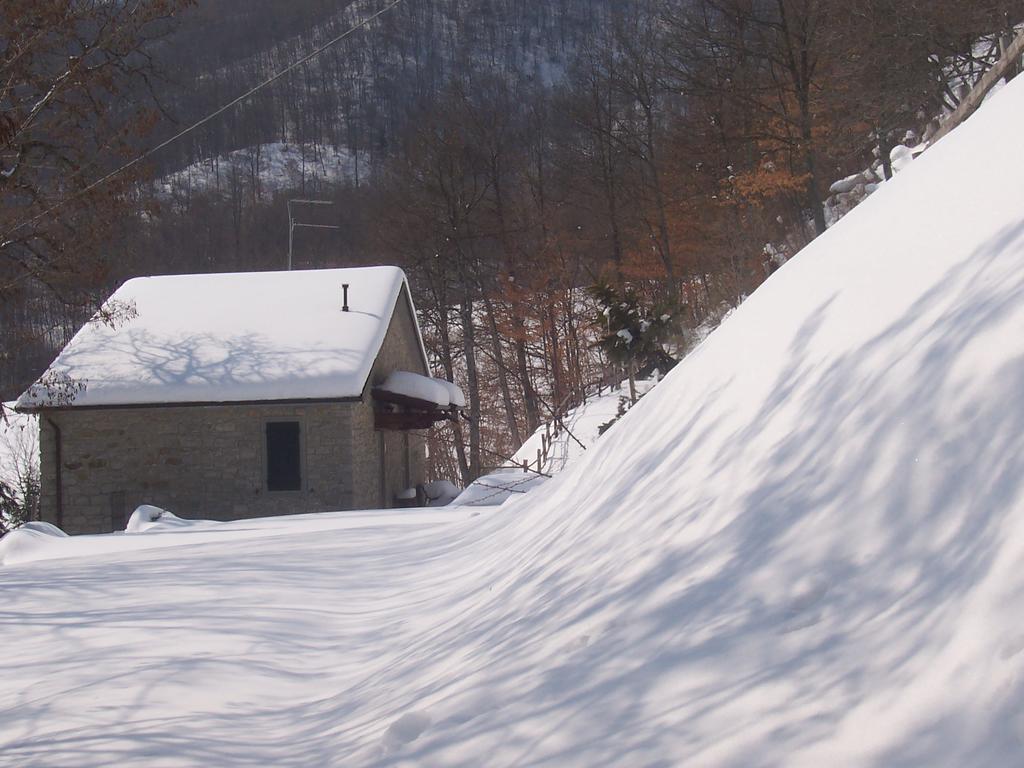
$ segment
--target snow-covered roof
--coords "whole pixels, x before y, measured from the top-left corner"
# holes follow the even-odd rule
[[[449,404],[457,408],[462,408],[466,407],[467,403],[464,393],[459,386],[452,382],[442,379],[437,378],[433,380],[447,391]]]
[[[447,408],[451,406],[458,408],[465,407],[466,401],[461,389],[455,384],[442,379],[438,379],[407,371],[394,371],[389,374],[384,382],[375,389],[379,391],[393,394],[432,404],[440,408]]]
[[[107,303],[134,306],[135,316],[113,327],[94,321],[83,327],[51,365],[42,380],[71,379],[86,385],[69,403],[53,402],[46,388],[35,384],[18,401],[19,407],[28,409],[50,405],[90,406],[335,399],[360,396],[386,334],[399,296],[408,283],[401,268],[383,266],[341,269],[189,275],[135,278],[122,285]],[[348,312],[343,312],[342,284],[348,284]]]

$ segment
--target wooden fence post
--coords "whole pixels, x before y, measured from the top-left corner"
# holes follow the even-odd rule
[[[1001,41],[1002,56],[998,62],[982,76],[953,112],[942,124],[931,140],[930,146],[939,140],[963,122],[980,107],[985,97],[998,82],[1019,64],[1021,57],[1024,53],[1024,30],[1012,41],[1006,42]]]

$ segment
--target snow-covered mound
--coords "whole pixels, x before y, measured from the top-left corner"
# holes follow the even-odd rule
[[[488,474],[476,479],[451,502],[455,506],[498,506],[541,485],[548,480],[547,476],[533,472],[524,472],[520,470],[503,470]]]
[[[210,522],[212,521],[200,521],[181,518],[168,511],[153,505],[144,504],[139,506],[131,515],[125,527],[125,533],[141,533],[155,531],[173,530]]]
[[[241,523],[201,544],[4,568],[4,644],[15,655],[0,681],[0,763],[11,765],[679,766],[1003,766],[1019,764],[1024,744],[1024,209],[1019,191],[1024,173],[1024,78],[1020,78],[778,272],[576,463],[534,493],[445,525],[354,529],[297,521],[255,540]]]
[[[452,482],[448,480],[435,480],[424,484],[424,489],[429,507],[442,507],[449,504],[460,495],[461,489]]]
[[[67,538],[67,534],[59,528],[49,523],[34,521],[30,521],[0,538],[0,565],[34,559],[35,555],[41,550],[45,550],[50,541],[54,539]]]
[[[421,504],[428,507],[443,507],[448,505],[462,493],[462,489],[449,480],[445,479],[427,482],[419,486],[407,488],[398,494],[397,498],[410,507],[415,507]]]

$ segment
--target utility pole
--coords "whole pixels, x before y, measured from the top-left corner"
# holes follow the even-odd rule
[[[330,201],[306,199],[289,199],[287,204],[288,212],[288,254],[287,269],[290,271],[293,267],[293,236],[295,228],[307,228],[341,230],[341,226],[321,224],[310,224],[297,222],[294,217],[292,210],[292,205],[295,204],[328,206],[334,204]]]

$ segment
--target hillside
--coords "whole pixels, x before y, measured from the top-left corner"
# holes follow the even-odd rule
[[[564,473],[500,508],[354,522],[346,515],[62,541],[4,566],[6,643],[15,658],[0,683],[0,765],[27,764],[509,766],[1005,766],[1018,762],[1024,743],[1024,415],[1024,220],[1019,191],[1024,169],[1024,78],[1019,78],[770,278],[723,325]]]
[[[592,41],[608,15],[608,0],[557,0],[540,4],[500,0],[456,0],[436,3],[402,3],[363,30],[264,91],[221,121],[207,126],[164,156],[161,170],[175,170],[260,145],[294,144],[365,155],[378,161],[391,152],[407,122],[435,100],[450,77],[479,80],[483,71],[500,78],[529,80],[544,88],[559,80],[574,51]],[[156,54],[174,87],[167,90],[168,109],[180,123],[197,119],[224,102],[225,95],[243,92],[388,5],[378,0],[294,0],[285,14],[277,2],[216,0],[191,7]],[[267,187],[285,187],[272,164],[266,172]],[[329,166],[327,179],[340,184],[349,175]],[[166,125],[169,134],[180,126]],[[289,187],[301,186],[289,178]]]

